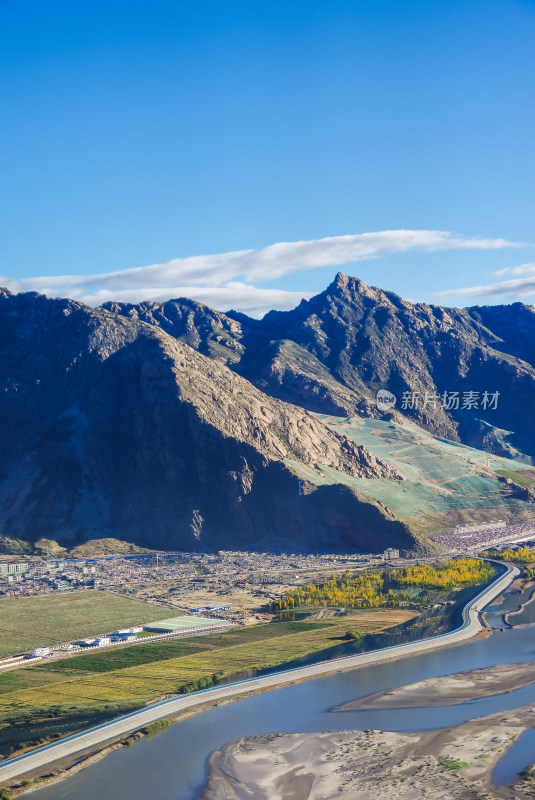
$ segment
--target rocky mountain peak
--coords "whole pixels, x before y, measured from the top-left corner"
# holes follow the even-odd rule
[[[301,312],[313,307],[315,313],[320,313],[333,305],[341,304],[353,307],[354,309],[368,307],[375,304],[388,307],[401,308],[406,303],[400,297],[395,294],[367,284],[358,277],[347,276],[340,271],[326,290],[300,305]],[[288,312],[291,316],[294,312]]]

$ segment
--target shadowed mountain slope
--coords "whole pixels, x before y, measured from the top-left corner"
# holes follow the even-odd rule
[[[268,547],[382,550],[388,543],[410,548],[416,543],[406,527],[378,501],[360,497],[347,485],[316,485],[313,478],[319,464],[349,476],[399,480],[400,474],[383,460],[327,426],[305,410],[267,396],[217,360],[211,360],[156,325],[68,300],[53,300],[35,293],[12,295],[0,290],[0,419],[4,434],[0,442],[0,530],[3,535],[32,541],[44,537],[68,544],[109,536],[149,546],[168,548]],[[307,466],[309,480],[298,478],[291,463]]]

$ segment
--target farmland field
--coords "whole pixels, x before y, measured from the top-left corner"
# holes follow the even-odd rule
[[[10,598],[0,599],[0,657],[17,654],[39,646],[50,646],[88,636],[92,636],[111,631],[117,628],[152,622],[166,617],[166,609],[99,591],[85,591],[67,594],[22,598]]]
[[[43,729],[50,731],[54,716],[59,722],[67,716],[71,721],[71,731],[82,727],[75,722],[80,716],[120,713],[143,705],[165,695],[178,693],[189,685],[211,679],[214,674],[221,678],[255,668],[266,668],[284,664],[298,657],[321,651],[339,643],[349,627],[365,633],[376,632],[411,619],[415,613],[397,609],[372,609],[360,611],[346,618],[330,618],[319,621],[283,622],[236,629],[231,631],[183,640],[132,645],[122,648],[67,658],[55,663],[45,663],[0,675],[0,754],[6,754],[16,743],[16,733],[26,720],[35,733]],[[4,722],[12,723],[2,729]]]

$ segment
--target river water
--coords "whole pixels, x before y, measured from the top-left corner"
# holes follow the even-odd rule
[[[122,748],[64,782],[37,791],[32,796],[39,800],[116,800],[118,795],[134,800],[195,800],[205,779],[206,761],[209,754],[231,740],[267,732],[306,732],[359,729],[378,729],[398,731],[414,731],[454,725],[481,716],[535,702],[535,684],[512,692],[459,705],[416,709],[380,710],[333,713],[330,708],[361,696],[424,679],[485,666],[518,662],[535,661],[535,626],[527,626],[495,633],[490,637],[388,663],[364,667],[270,692],[214,709],[173,725],[155,737],[143,739],[129,748]],[[518,752],[512,767],[506,763],[498,778],[526,766]]]

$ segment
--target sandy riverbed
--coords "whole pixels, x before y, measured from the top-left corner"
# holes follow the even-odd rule
[[[270,734],[232,742],[210,756],[207,782],[199,800],[335,800],[398,800],[423,800],[431,797],[436,800],[526,800],[535,796],[527,782],[517,781],[514,787],[493,787],[491,778],[495,763],[526,728],[535,727],[535,705],[503,713],[477,719],[455,727],[415,734],[400,734],[376,731],[359,731],[307,734]]]
[[[428,679],[366,696],[343,704],[332,709],[334,711],[344,711],[410,708],[453,705],[515,690],[529,685],[535,681],[535,662],[521,663],[495,666]]]

